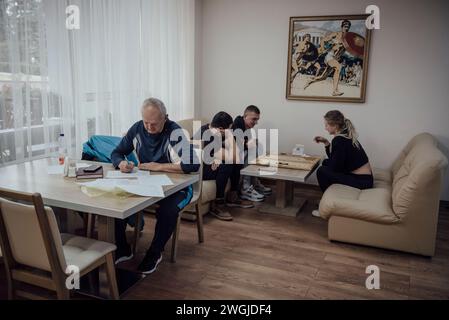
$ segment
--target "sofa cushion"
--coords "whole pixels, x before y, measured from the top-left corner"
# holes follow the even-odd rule
[[[332,184],[325,192],[320,202],[319,209],[321,216],[326,219],[333,215],[348,217],[379,223],[390,224],[400,221],[391,208],[391,192],[389,188],[375,188],[363,190],[340,184]]]
[[[373,187],[376,188],[385,188],[391,190],[392,177],[391,172],[390,170],[375,168],[373,168],[373,176],[374,180]]]
[[[391,184],[392,180],[392,178],[391,171],[386,169],[374,168],[373,169],[373,176],[374,180],[376,180],[386,182]]]

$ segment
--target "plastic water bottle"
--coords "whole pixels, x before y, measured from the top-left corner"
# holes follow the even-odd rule
[[[65,158],[67,154],[67,150],[65,140],[64,134],[62,132],[59,136],[58,141],[58,156],[59,164],[62,165],[64,164]]]

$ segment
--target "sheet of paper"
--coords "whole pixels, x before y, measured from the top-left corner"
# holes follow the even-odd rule
[[[151,185],[131,184],[128,184],[124,185],[118,185],[118,189],[119,188],[129,193],[147,197],[164,197],[164,194],[163,189],[161,185]]]
[[[98,179],[96,180],[87,182],[79,183],[78,182],[79,185],[93,188],[109,192],[114,190],[119,183],[125,184],[129,182],[127,180],[115,179]]]
[[[106,178],[111,179],[135,179],[141,177],[149,177],[151,172],[142,170],[135,169],[133,172],[129,173],[124,173],[119,170],[113,170],[107,171],[107,173]]]
[[[50,175],[62,175],[64,172],[64,165],[50,165],[48,166],[47,167],[47,173]]]
[[[149,175],[147,176],[140,176],[138,179],[142,184],[149,185],[165,186],[174,184],[171,180],[167,175]]]
[[[81,183],[78,183],[79,185],[98,190],[109,192],[124,191],[133,194],[141,196],[151,197],[164,197],[164,193],[162,185],[147,184],[142,183],[140,179],[96,179],[98,180]]]

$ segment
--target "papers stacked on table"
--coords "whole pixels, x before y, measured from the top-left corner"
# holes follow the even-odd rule
[[[136,168],[134,168],[134,170],[130,173],[124,173],[119,170],[111,170],[107,172],[106,178],[111,179],[136,179],[140,177],[145,177],[151,175],[149,171],[140,170]]]
[[[124,179],[121,175],[115,174],[108,176],[110,177],[115,175],[120,178],[116,178],[96,179],[98,180],[83,183],[79,183],[84,193],[90,196],[99,196],[107,193],[111,193],[118,196],[125,196],[132,194],[147,197],[164,197],[163,186],[169,185],[173,185],[173,183],[167,175],[149,175],[149,173],[144,171],[138,171],[132,179]],[[132,175],[132,173],[124,175]],[[117,172],[116,170],[111,172]]]

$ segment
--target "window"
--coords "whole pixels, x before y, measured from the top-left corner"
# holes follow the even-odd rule
[[[60,110],[57,99],[48,94],[48,79],[43,72],[46,68],[45,43],[41,6],[41,1],[31,0],[0,0],[0,163],[10,162],[27,158],[31,158],[45,154],[46,146],[56,143],[60,120]]]

